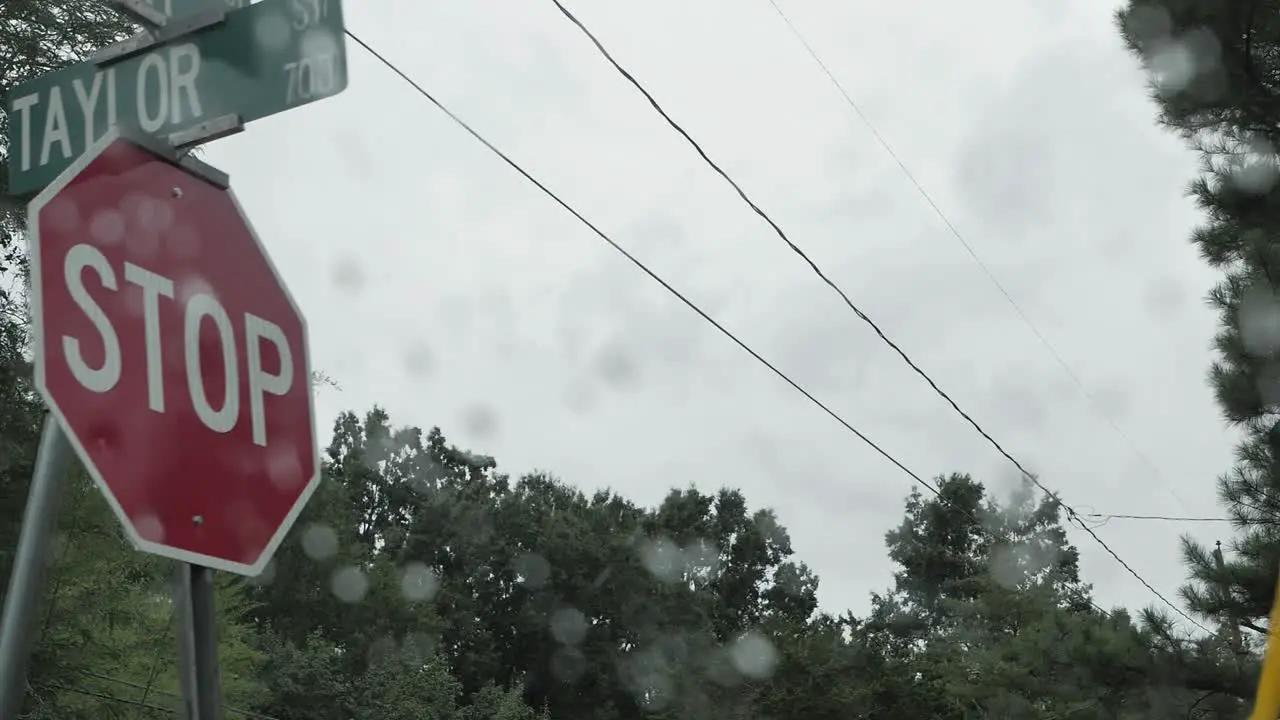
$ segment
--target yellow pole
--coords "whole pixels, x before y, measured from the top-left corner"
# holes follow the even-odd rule
[[[1249,720],[1276,720],[1280,713],[1280,643],[1276,642],[1275,634],[1280,631],[1280,580],[1277,584],[1277,595],[1271,611],[1267,643],[1254,708]]]

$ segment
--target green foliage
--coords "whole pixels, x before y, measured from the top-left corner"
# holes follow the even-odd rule
[[[334,654],[334,641],[376,656],[395,656],[403,637],[435,647],[434,661],[451,670],[449,683],[424,678],[409,688],[375,683],[385,702],[427,705],[411,688],[433,683],[432,699],[457,697],[463,714],[487,714],[500,698],[518,718],[543,708],[552,717],[633,718],[879,717],[1010,718],[1068,713],[1085,718],[1155,718],[1186,711],[1206,692],[1241,692],[1236,670],[1224,664],[1221,641],[1193,642],[1176,638],[1157,615],[1135,624],[1123,611],[1108,615],[1094,608],[1054,502],[1037,502],[1029,486],[1001,505],[963,474],[938,479],[943,500],[910,495],[902,524],[887,535],[888,552],[900,568],[865,620],[816,613],[816,577],[793,560],[787,533],[770,511],[751,511],[738,491],[674,490],[657,508],[643,509],[606,490],[588,496],[542,473],[511,481],[491,459],[450,446],[441,432],[392,428],[385,413],[375,409],[362,420],[348,413],[338,419],[326,463],[325,486],[281,554],[273,580],[251,588],[256,624],[270,632],[307,632],[298,618],[310,620],[329,641],[321,660],[289,661],[285,667],[321,668],[287,684],[334,707],[361,692],[346,679],[397,667]],[[342,547],[323,563],[299,550],[316,527],[341,527]],[[364,599],[350,604],[335,598],[333,580],[354,566],[370,579]],[[429,577],[430,593],[377,591],[377,577],[406,579]],[[1239,699],[1216,701],[1238,711]]]
[[[1052,502],[1034,503],[1028,490],[1001,506],[967,475],[938,479],[944,501],[909,496],[902,524],[887,535],[888,552],[898,565],[893,585],[865,619],[816,613],[816,578],[793,559],[787,533],[770,511],[751,511],[740,492],[675,490],[656,508],[644,509],[604,490],[590,497],[541,473],[510,481],[491,459],[451,447],[441,433],[392,428],[385,413],[375,410],[363,418],[340,416],[324,467],[324,482],[268,572],[252,581],[226,581],[219,592],[224,683],[229,706],[278,720],[443,720],[575,718],[690,720],[926,717],[940,719],[1054,717],[1142,720],[1184,715],[1209,691],[1216,695],[1196,707],[1199,718],[1226,717],[1239,712],[1241,685],[1219,638],[1195,643],[1176,638],[1158,616],[1135,625],[1122,611],[1108,616],[1094,609]],[[69,500],[40,647],[33,667],[30,718],[98,717],[109,706],[121,717],[149,717],[176,699],[167,569],[125,548],[97,492],[81,480]]]
[[[1280,427],[1277,412],[1280,393],[1280,285],[1280,256],[1275,239],[1280,236],[1280,189],[1277,154],[1280,143],[1280,18],[1274,3],[1239,0],[1194,3],[1189,0],[1133,0],[1117,14],[1117,23],[1130,49],[1152,73],[1152,95],[1159,110],[1159,122],[1184,137],[1201,155],[1202,172],[1189,187],[1206,220],[1190,237],[1204,259],[1224,274],[1208,298],[1220,315],[1220,329],[1214,341],[1217,357],[1208,375],[1225,418],[1243,431],[1235,465],[1218,480],[1219,497],[1235,521],[1237,536],[1226,546],[1221,570],[1212,551],[1187,539],[1182,550],[1193,579],[1181,593],[1193,609],[1209,621],[1241,626],[1258,633],[1241,641],[1243,653],[1263,642],[1280,562],[1280,538],[1276,531],[1280,505]]]

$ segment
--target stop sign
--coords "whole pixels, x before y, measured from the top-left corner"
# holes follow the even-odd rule
[[[139,550],[244,575],[259,574],[320,480],[304,320],[231,192],[134,143],[111,132],[31,202],[28,214],[36,385]]]

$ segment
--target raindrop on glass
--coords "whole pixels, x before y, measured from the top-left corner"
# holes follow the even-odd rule
[[[369,582],[365,573],[355,566],[349,566],[333,571],[330,584],[332,593],[341,601],[348,603],[355,603],[363,600],[368,590]]]
[[[585,639],[589,626],[584,614],[575,608],[566,607],[558,610],[553,614],[550,620],[550,627],[553,637],[563,645],[578,645]]]
[[[439,580],[431,568],[421,562],[412,562],[407,564],[402,568],[401,579],[401,592],[406,599],[414,602],[431,600],[439,589]]]
[[[679,578],[682,570],[682,553],[680,548],[673,542],[666,538],[658,538],[644,541],[640,549],[641,561],[645,568],[659,580],[670,582]]]
[[[125,231],[124,220],[120,213],[113,210],[105,209],[94,214],[89,223],[89,234],[99,245],[113,245],[119,242],[124,235]]]
[[[497,434],[498,426],[498,418],[496,413],[488,406],[476,404],[466,408],[463,412],[463,421],[465,429],[476,439],[489,439]]]
[[[543,557],[535,553],[525,553],[516,557],[513,562],[513,569],[519,577],[521,584],[530,589],[540,589],[546,584],[550,576],[550,565]]]
[[[140,538],[148,542],[157,543],[163,543],[165,536],[165,529],[159,517],[153,514],[148,513],[137,517],[134,521],[135,530]]]
[[[755,679],[766,679],[772,675],[777,661],[777,654],[771,642],[758,631],[750,631],[737,639],[729,648],[729,654],[734,667],[744,676]]]
[[[302,532],[301,541],[304,552],[311,558],[315,560],[328,560],[336,555],[338,548],[338,538],[336,532],[328,525],[311,524]]]
[[[410,376],[419,378],[427,376],[434,370],[435,364],[434,358],[429,347],[424,344],[414,343],[407,351],[404,356],[405,367],[406,371]]]
[[[363,288],[365,277],[358,259],[352,256],[337,258],[333,267],[333,282],[341,289],[353,295],[360,293]]]

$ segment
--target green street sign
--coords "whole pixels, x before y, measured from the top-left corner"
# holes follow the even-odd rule
[[[16,86],[7,97],[8,125],[9,193],[23,197],[42,189],[111,127],[117,125],[152,136],[164,136],[234,114],[243,124],[334,95],[348,86],[341,0],[265,0],[226,14],[225,21],[109,64],[80,63]],[[190,6],[201,3],[206,11],[213,0],[169,0],[187,16]]]

